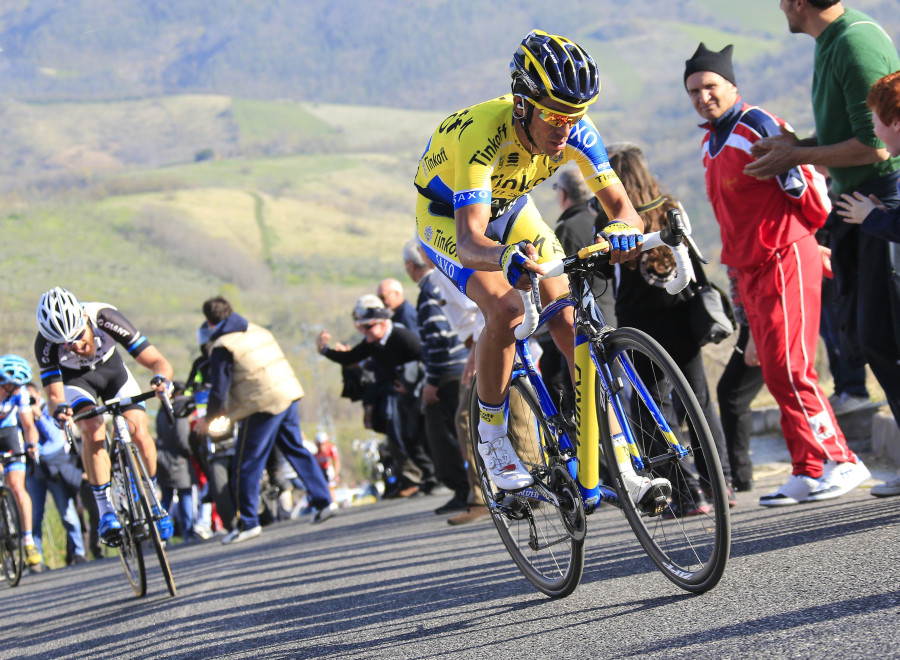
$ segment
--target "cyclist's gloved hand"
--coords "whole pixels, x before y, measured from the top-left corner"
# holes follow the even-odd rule
[[[603,238],[608,241],[612,250],[619,250],[627,252],[636,248],[643,242],[643,235],[641,231],[621,221],[614,221],[607,225],[599,234]]]
[[[525,266],[528,259],[523,250],[526,243],[524,241],[514,245],[507,246],[500,258],[500,265],[504,274],[511,287],[515,288],[520,278],[527,273]]]
[[[172,389],[172,383],[166,378],[160,374],[156,374],[151,379],[150,383],[151,387],[161,393],[170,394]]]
[[[61,428],[63,428],[71,416],[71,409],[69,405],[65,403],[59,403],[54,412],[53,416],[57,424]]]

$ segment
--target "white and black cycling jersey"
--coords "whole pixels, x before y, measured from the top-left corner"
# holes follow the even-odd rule
[[[144,335],[137,330],[134,325],[111,305],[104,303],[84,303],[82,306],[88,317],[88,321],[94,337],[95,351],[93,356],[89,357],[80,356],[63,345],[48,340],[39,333],[35,342],[35,354],[40,370],[42,384],[45,386],[54,382],[66,382],[96,368],[114,356],[116,343],[122,345],[134,358],[151,345]]]

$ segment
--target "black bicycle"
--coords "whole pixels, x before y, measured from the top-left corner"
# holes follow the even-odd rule
[[[109,544],[117,549],[129,583],[137,596],[144,596],[146,592],[146,572],[142,542],[149,539],[154,548],[170,594],[176,596],[176,585],[156,523],[165,514],[137,447],[133,442],[123,410],[128,406],[145,401],[159,394],[155,391],[149,391],[130,397],[116,398],[105,401],[101,405],[73,416],[75,422],[108,413],[112,417],[113,429],[111,438],[107,434],[107,448],[111,463],[110,500],[121,525],[121,533]],[[159,396],[166,414],[174,422],[174,414],[169,396]]]
[[[24,567],[24,563],[19,510],[12,493],[5,485],[5,472],[0,471],[0,565],[2,569],[4,578],[12,588],[19,584]],[[18,455],[8,451],[3,458],[10,458]]]

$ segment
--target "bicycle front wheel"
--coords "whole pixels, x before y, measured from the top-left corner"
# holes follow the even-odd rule
[[[11,491],[3,487],[0,491],[0,530],[0,562],[5,579],[12,588],[19,583],[23,570],[24,562],[19,513],[17,506]]]
[[[584,538],[583,529],[573,535],[570,528],[583,522],[583,510],[576,513],[573,507],[584,507],[573,482],[567,482],[564,464],[555,462],[547,448],[556,444],[544,419],[537,399],[529,382],[523,378],[516,378],[511,384],[509,396],[509,414],[508,435],[519,456],[535,477],[550,486],[550,490],[556,494],[563,506],[556,507],[529,488],[517,494],[501,491],[491,481],[478,450],[479,441],[478,424],[479,415],[477,389],[473,382],[469,404],[472,453],[485,503],[491,511],[493,521],[508,552],[525,577],[539,590],[551,597],[563,597],[572,593],[580,582],[584,564]]]
[[[170,596],[175,596],[177,591],[172,572],[167,559],[164,546],[157,527],[153,510],[147,491],[152,486],[136,446],[129,444],[126,456],[130,472],[131,471],[144,517],[145,529],[151,540],[158,558],[161,570],[164,576]]]
[[[603,451],[626,517],[643,548],[667,578],[686,591],[701,593],[714,587],[723,575],[730,550],[731,529],[726,486],[717,452],[706,420],[694,394],[676,363],[656,341],[641,331],[631,328],[619,328],[603,340],[601,351],[612,371],[612,377],[625,385],[613,392],[610,404],[620,403],[625,433],[632,435],[640,462],[628,458],[619,438],[620,458],[616,461],[615,430],[611,425],[605,393],[598,387],[598,417]],[[647,480],[662,485],[634,503],[646,489]]]
[[[135,594],[140,597],[146,595],[146,572],[140,536],[142,532],[140,525],[136,521],[140,519],[130,482],[129,474],[123,452],[118,451],[111,475],[110,492],[110,500],[122,527],[118,549],[120,559],[127,578]]]

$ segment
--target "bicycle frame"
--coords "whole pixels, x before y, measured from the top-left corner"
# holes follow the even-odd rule
[[[612,331],[595,301],[589,284],[582,274],[570,273],[572,297],[552,302],[540,313],[538,328],[567,306],[575,307],[575,416],[577,435],[574,443],[565,427],[560,413],[538,371],[526,339],[516,341],[516,352],[521,363],[514,368],[512,378],[526,376],[535,392],[545,417],[556,434],[560,449],[565,456],[568,470],[579,486],[586,513],[591,513],[603,502],[618,506],[619,498],[614,489],[599,483],[600,450],[597,402],[607,402],[614,415],[610,419],[614,434],[623,434],[626,443],[621,454],[615,457],[620,463],[630,459],[636,471],[644,468],[630,425],[626,423],[624,404],[619,394],[623,387],[602,353],[604,335]],[[616,361],[635,394],[646,402],[667,441],[679,458],[689,453],[678,441],[670,426],[631,364],[624,358]],[[598,383],[593,374],[599,374],[600,397],[596,390]],[[536,491],[528,496],[544,499]]]

